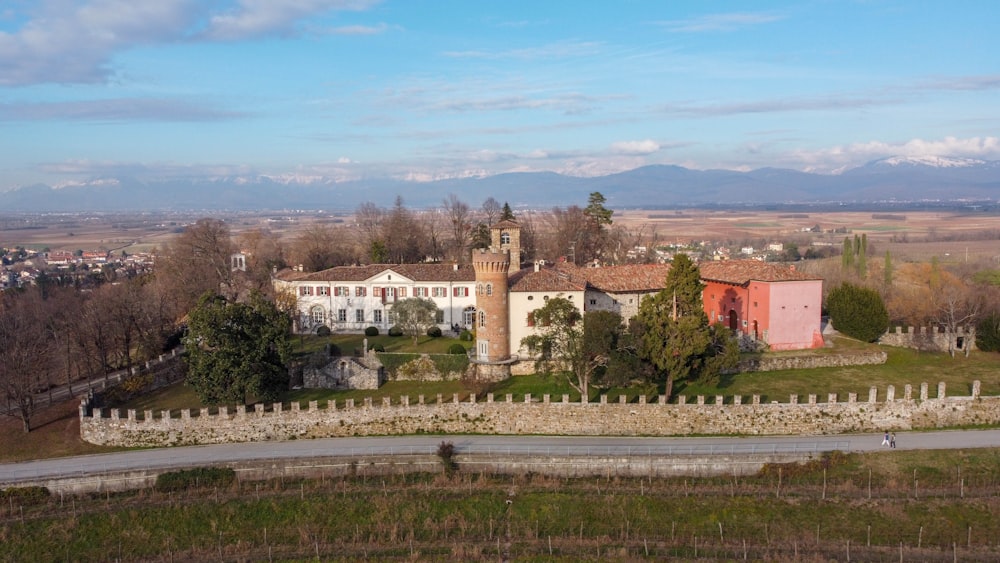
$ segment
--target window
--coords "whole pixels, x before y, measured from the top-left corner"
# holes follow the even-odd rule
[[[400,298],[404,298],[407,297],[407,288],[403,287],[401,287],[396,290],[396,296]]]
[[[590,299],[589,302],[590,305],[596,305],[596,299]]]
[[[302,296],[309,296],[313,295],[313,287],[309,286],[300,286],[299,291],[299,295]]]
[[[438,297],[442,298],[447,296],[447,292],[445,287],[432,287],[432,293],[433,297]]]
[[[373,296],[376,297],[382,297],[383,293],[383,288],[379,287],[373,287]]]
[[[467,307],[463,312],[463,325],[468,326],[473,326],[475,319],[475,307]]]
[[[364,310],[362,309],[356,309],[355,312],[355,322],[360,322],[358,323],[364,322]]]
[[[347,310],[345,309],[339,309],[338,312],[338,316],[337,320],[342,323],[347,321]]]
[[[366,287],[362,286],[356,286],[355,289],[355,297],[362,297],[366,296]]]
[[[428,297],[429,293],[428,288],[424,287],[416,287],[412,289],[414,290],[414,297]]]
[[[467,297],[469,294],[469,287],[453,287],[453,297]]]
[[[493,284],[490,283],[486,284],[486,295],[491,296],[492,296],[493,290],[492,285]]]
[[[325,320],[325,314],[323,308],[318,306],[310,308],[310,317],[313,322],[317,324],[323,324]]]
[[[387,313],[387,320],[389,325],[395,325],[396,321],[396,316],[394,312],[390,309]]]
[[[503,231],[500,236],[500,241],[502,245],[509,245],[511,241],[511,237],[509,232]]]
[[[485,311],[479,311],[479,327],[483,328],[486,327],[486,315]]]
[[[382,321],[383,311],[380,309],[378,309],[373,311],[373,322],[376,323],[381,323]]]
[[[336,286],[334,289],[334,295],[344,297],[350,295],[348,287],[344,286]]]
[[[534,313],[534,311],[532,311],[527,314],[527,327],[531,327],[535,326]]]
[[[330,288],[326,286],[321,286],[317,288],[318,295],[323,296],[328,296],[330,293]]]
[[[444,311],[440,309],[438,309],[435,313],[435,323],[440,324],[444,323]]]

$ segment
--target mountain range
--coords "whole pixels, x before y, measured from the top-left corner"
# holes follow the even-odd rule
[[[399,195],[408,207],[437,207],[451,193],[475,208],[488,197],[519,207],[541,208],[574,204],[584,206],[591,191],[604,194],[610,208],[665,208],[711,206],[735,206],[947,202],[995,202],[1000,199],[1000,161],[930,157],[892,157],[875,161],[835,174],[817,174],[777,168],[763,168],[745,172],[726,170],[696,170],[670,165],[653,165],[599,177],[574,177],[548,172],[498,174],[493,176],[420,182],[383,178],[338,182],[328,178],[289,179],[266,176],[242,176],[154,181],[125,177],[101,178],[61,188],[36,183],[0,193],[0,209],[9,212],[41,213],[72,212],[296,210],[352,211],[366,201],[388,208]]]

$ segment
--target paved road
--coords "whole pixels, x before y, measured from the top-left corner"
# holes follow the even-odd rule
[[[174,468],[256,460],[390,454],[433,454],[442,441],[453,442],[458,453],[516,453],[590,455],[671,455],[843,451],[874,451],[887,448],[880,446],[882,434],[858,434],[839,436],[667,438],[504,436],[412,436],[305,440],[282,442],[261,442],[166,448],[43,460],[0,465],[0,484],[32,479],[95,474],[118,471]],[[956,449],[1000,447],[1000,429],[992,430],[919,432],[897,433],[897,449]]]

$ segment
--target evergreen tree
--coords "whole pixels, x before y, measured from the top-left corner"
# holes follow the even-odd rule
[[[516,221],[514,214],[509,204],[510,203],[505,202],[503,206],[500,218],[501,221],[507,220],[508,221]]]
[[[883,270],[883,280],[885,288],[888,289],[892,287],[893,277],[893,267],[890,252],[887,250],[885,254],[885,258]]]
[[[990,352],[996,352],[1000,351],[1000,313],[993,312],[980,320],[976,326],[976,344],[979,350]]]
[[[188,372],[186,380],[205,404],[239,403],[244,404],[252,400],[272,401],[287,387],[289,378],[287,365],[291,357],[291,347],[288,341],[290,318],[255,291],[247,302],[230,302],[219,295],[205,294],[189,315],[188,331],[184,339]]]
[[[844,283],[840,286],[831,290],[827,298],[827,309],[834,328],[845,335],[867,342],[873,342],[885,333],[889,324],[889,315],[883,300],[879,293],[873,290],[848,283]]]
[[[635,321],[640,357],[648,361],[665,376],[664,394],[669,398],[672,394],[674,384],[699,374],[711,350],[712,334],[702,304],[702,293],[705,286],[700,280],[699,270],[686,254],[676,254],[662,291],[642,301]]]
[[[857,262],[857,269],[858,277],[863,280],[867,275],[867,234],[862,234],[856,258]]]
[[[853,267],[854,249],[850,237],[845,237],[843,242],[842,257],[842,269],[845,273],[850,271]]]

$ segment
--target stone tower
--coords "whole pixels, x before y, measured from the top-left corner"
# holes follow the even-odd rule
[[[510,355],[509,283],[508,278],[511,266],[518,270],[520,265],[520,248],[519,225],[512,221],[501,221],[491,227],[491,248],[473,250],[472,260],[476,281],[476,318],[475,323],[476,345],[471,358],[478,379],[495,381],[510,377],[510,364],[517,360]]]

